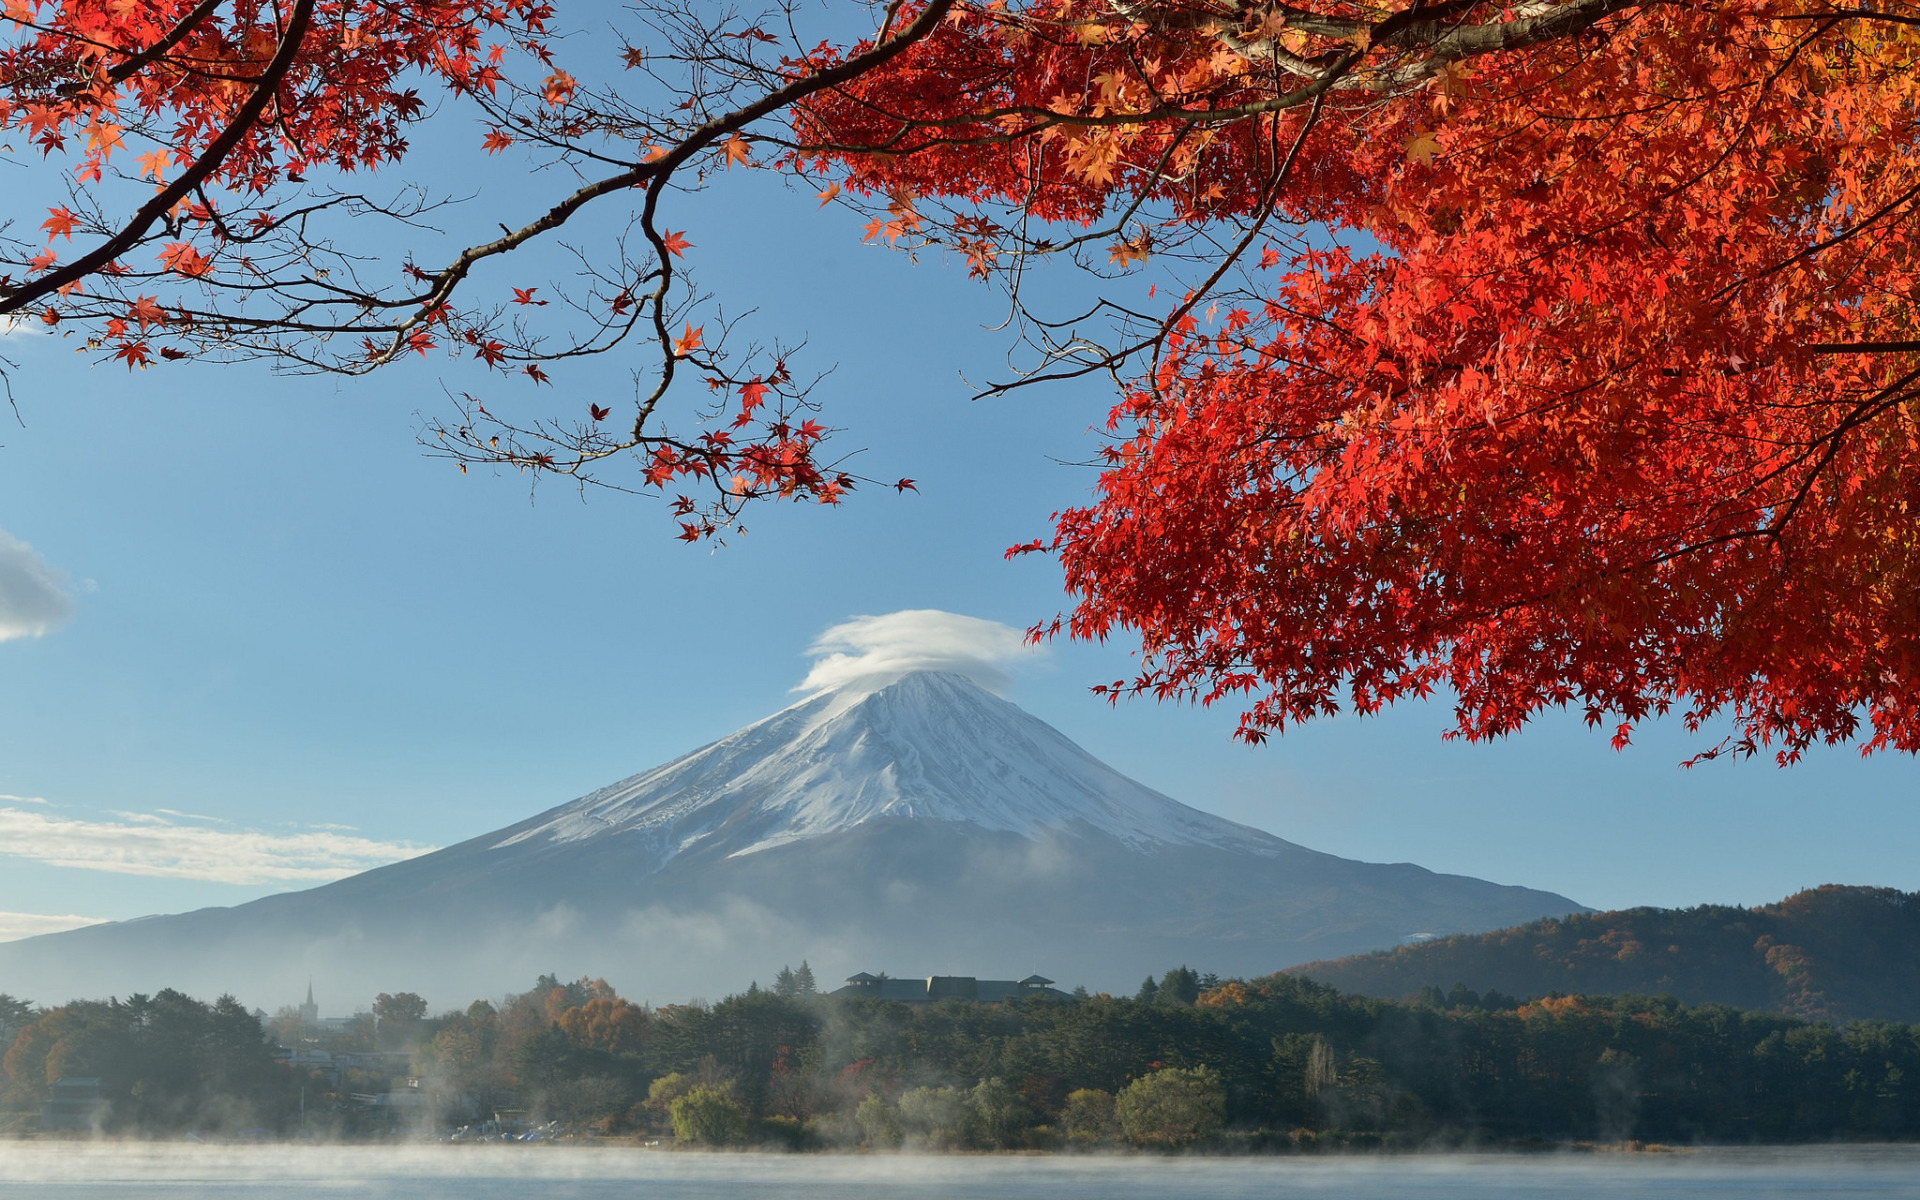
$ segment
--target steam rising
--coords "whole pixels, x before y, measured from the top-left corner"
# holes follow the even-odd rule
[[[1026,642],[1024,632],[999,622],[931,609],[920,609],[854,618],[825,630],[807,650],[817,660],[796,691],[813,692],[855,684],[878,687],[914,670],[934,670],[962,674],[996,694],[1004,694],[1013,681],[1006,667],[1039,659],[1045,651]]]
[[[58,1143],[0,1142],[0,1176],[23,1195],[150,1196],[156,1191],[207,1198],[405,1196],[426,1200],[521,1200],[530,1195],[603,1196],[644,1195],[669,1200],[722,1196],[778,1196],[788,1200],[877,1200],[1047,1196],[1053,1200],[1153,1200],[1170,1195],[1208,1196],[1221,1200],[1333,1195],[1378,1200],[1416,1195],[1437,1200],[1530,1200],[1547,1194],[1573,1200],[1605,1200],[1625,1194],[1724,1197],[1857,1194],[1906,1195],[1918,1157],[1910,1147],[1694,1148],[1683,1154],[1495,1155],[1436,1152],[1418,1155],[1343,1157],[1154,1158],[1084,1155],[1058,1157],[890,1154],[834,1155],[661,1153],[630,1147],[521,1148],[339,1145],[216,1146],[155,1143]]]

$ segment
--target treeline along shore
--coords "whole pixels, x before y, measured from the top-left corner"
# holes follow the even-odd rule
[[[635,1139],[678,1144],[833,1150],[1182,1148],[1225,1152],[1438,1145],[1516,1145],[1635,1140],[1673,1144],[1912,1139],[1920,1135],[1920,1026],[1863,1020],[1839,1026],[1775,1013],[1636,996],[1558,996],[1524,1002],[1458,987],[1399,1002],[1353,996],[1293,975],[1222,981],[1179,967],[1132,995],[913,1004],[815,993],[809,972],[782,971],[779,983],[708,1003],[649,1007],[628,1002],[602,981],[543,978],[530,991],[430,1017],[418,995],[389,994],[357,1019],[320,1023],[290,1008],[271,1018],[225,997],[209,1004],[172,991],[42,1009],[0,996],[0,1033],[6,1041],[0,1127],[15,1136],[179,1136]]]

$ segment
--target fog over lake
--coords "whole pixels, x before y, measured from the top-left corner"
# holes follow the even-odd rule
[[[596,1200],[607,1197],[683,1200],[761,1196],[811,1200],[1123,1200],[1281,1198],[1341,1200],[1577,1200],[1709,1197],[1827,1197],[1920,1198],[1920,1147],[1856,1147],[1782,1150],[1709,1150],[1667,1154],[1427,1155],[1332,1158],[1243,1158],[943,1156],[805,1156],[653,1152],[632,1148],[548,1148],[305,1146],[214,1147],[174,1144],[81,1145],[40,1143],[0,1147],[0,1195],[12,1200],[165,1197],[403,1198],[407,1200]]]

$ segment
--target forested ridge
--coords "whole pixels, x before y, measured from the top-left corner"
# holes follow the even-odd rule
[[[1484,934],[1465,935],[1293,968],[1299,973],[1346,991],[1388,998],[1408,998],[1429,987],[1491,989],[1524,998],[1560,993],[1669,995],[1691,1004],[1717,1003],[1780,1012],[1813,1020],[1862,1019],[1920,1021],[1920,895],[1891,889],[1828,885],[1798,893],[1774,904],[1750,908],[1711,905],[1685,909],[1639,908],[1548,919]]]
[[[175,993],[38,1010],[13,1001],[0,1116],[15,1133],[31,1133],[53,1081],[85,1072],[103,1081],[102,1133],[161,1134],[191,1130],[325,1136],[443,1136],[511,1110],[565,1135],[802,1148],[1057,1148],[1123,1146],[1287,1151],[1318,1147],[1642,1139],[1676,1144],[1920,1137],[1920,1026],[1885,1022],[1813,1023],[1781,1014],[1652,998],[1560,996],[1527,1003],[1461,988],[1403,1003],[1352,996],[1293,974],[1224,982],[1181,967],[1130,996],[917,1005],[816,995],[793,975],[717,1002],[651,1007],[630,1003],[602,981],[542,979],[532,991],[429,1017],[417,995],[382,996],[373,1013],[340,1032],[334,1049],[365,1051],[350,1069],[329,1071],[288,1061],[288,1011],[267,1021],[226,999],[209,1006]],[[419,1100],[403,1112],[376,1100],[402,1092]]]

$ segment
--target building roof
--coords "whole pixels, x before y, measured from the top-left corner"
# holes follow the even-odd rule
[[[1036,974],[1021,980],[992,980],[958,976],[930,976],[923,978],[896,978],[862,973],[848,977],[847,985],[835,991],[834,995],[923,1003],[954,999],[991,1003],[1043,996],[1059,999],[1073,999],[1069,995],[1049,986],[1053,981]]]

